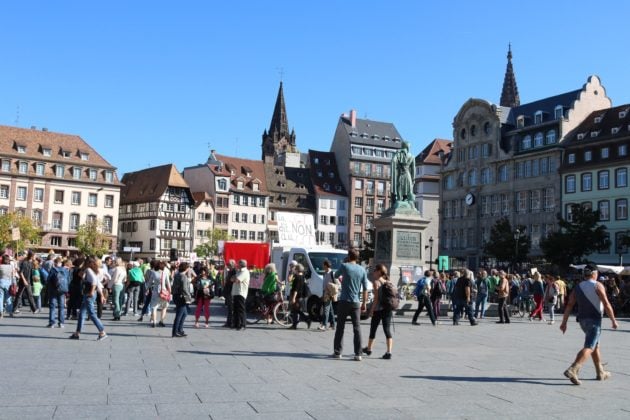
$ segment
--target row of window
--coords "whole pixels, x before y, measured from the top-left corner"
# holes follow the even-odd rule
[[[485,185],[496,183],[504,183],[509,181],[509,165],[504,164],[498,166],[496,173],[490,168],[483,168],[479,171],[474,168],[466,172],[461,172],[457,174],[450,174],[443,178],[443,187],[446,190],[452,190],[456,188],[464,186],[464,180],[470,186]],[[557,168],[556,158],[548,157],[537,159],[527,160],[516,162],[514,166],[514,179],[518,179],[542,176],[547,174],[556,172]]]
[[[365,163],[355,161],[351,163],[352,167],[351,168],[354,175],[371,177],[369,176],[384,177],[389,178],[390,174],[390,166],[388,165],[379,164]]]
[[[551,145],[556,143],[556,130],[548,130],[545,135],[541,132],[537,132],[533,137],[529,134],[524,136],[521,140],[520,145],[520,150],[523,151],[528,150],[534,148],[539,148],[547,145]]]
[[[69,158],[72,157],[72,151],[67,149],[59,148],[59,154],[65,158]],[[47,147],[40,147],[41,153],[44,157],[52,157],[52,149]],[[78,150],[77,154],[82,161],[89,161],[89,153]],[[16,149],[19,154],[25,154],[27,150],[27,146],[22,144],[17,144]]]
[[[482,216],[493,215],[508,215],[511,211],[511,207],[514,207],[516,213],[535,213],[543,211],[554,211],[555,207],[555,193],[554,188],[546,188],[542,190],[521,191],[514,193],[513,199],[508,193],[481,196],[480,201],[480,213]],[[451,218],[468,217],[471,213],[471,208],[465,204],[464,200],[449,200],[444,202],[444,218]]]
[[[64,230],[64,212],[53,212],[50,227],[53,230]],[[70,213],[68,221],[68,231],[77,231],[81,225],[81,215],[77,213]],[[102,219],[102,228],[104,233],[112,234],[113,216],[104,216]],[[91,214],[86,216],[86,223],[97,223],[97,215]],[[36,217],[42,217],[40,215]]]
[[[265,197],[249,196],[245,195],[233,194],[233,204],[237,205],[257,207],[265,207]]]
[[[614,170],[615,182],[615,188],[624,188],[628,186],[628,168],[619,168]],[[610,188],[610,170],[602,170],[597,172],[597,190],[606,190]],[[593,190],[593,174],[589,172],[580,175],[580,186],[582,192]],[[577,175],[567,175],[565,178],[565,193],[577,193],[577,187],[576,183],[577,179]]]
[[[365,215],[365,220],[367,230],[368,229],[372,229],[373,225],[374,216],[369,215]],[[363,221],[363,215],[354,215],[354,226],[358,226],[362,225]]]
[[[346,224],[346,217],[344,216],[337,216],[339,217],[334,216],[320,215],[320,218],[319,223],[323,225],[334,225],[345,226]]]
[[[98,181],[98,170],[94,168],[86,168],[75,166],[68,168],[74,180],[81,180],[84,176],[91,181]],[[30,174],[29,167],[29,162],[24,160],[18,160],[15,162],[17,171],[19,174],[28,175]],[[46,164],[47,163],[37,162],[32,165],[32,170],[36,176],[45,176]],[[55,177],[64,178],[66,173],[66,166],[59,164],[53,164]],[[11,159],[3,159],[0,165],[0,171],[5,172],[11,172]],[[106,183],[113,183],[113,171],[109,170],[102,170],[102,176]]]
[[[482,144],[476,144],[469,147],[465,148],[458,147],[457,160],[459,162],[466,162],[466,155],[468,155],[468,160],[475,160],[479,158],[481,153],[481,157],[484,158],[491,156],[492,152],[492,144],[488,143]]]
[[[27,186],[17,186],[16,191],[16,200],[23,201],[27,200],[28,190]],[[44,188],[34,188],[33,193],[33,202],[44,202]],[[70,203],[73,205],[81,205],[82,199],[82,192],[72,190]],[[54,204],[64,204],[65,194],[65,190],[54,190]],[[88,199],[87,204],[91,207],[98,207],[98,193],[88,193]],[[9,186],[7,185],[0,185],[0,199],[10,199]],[[104,206],[106,208],[114,208],[114,195],[109,195],[105,195]]]
[[[325,209],[335,209],[342,210],[342,211],[346,209],[346,201],[342,199],[341,200],[331,199],[321,199],[319,200],[320,206],[320,208]]]
[[[250,214],[246,213],[242,213],[234,212],[232,215],[232,221],[242,223],[265,224],[265,215]]]
[[[441,241],[445,249],[455,250],[473,247],[477,247],[477,230],[473,227],[468,228],[452,229],[443,229]],[[527,227],[526,231],[530,238],[532,246],[537,248],[540,244],[540,240],[550,234],[554,228],[553,224],[532,224]],[[482,246],[489,241],[491,228],[482,227],[479,230],[481,244],[478,246]]]
[[[355,179],[354,184],[354,190],[363,190],[365,185],[365,193],[369,195],[374,195],[375,191],[377,195],[385,195],[386,187],[386,183],[383,181],[365,180],[359,179]]]
[[[628,145],[622,144],[617,146],[617,157],[624,157],[628,156]],[[599,159],[608,159],[610,156],[610,148],[607,146],[599,148]],[[584,150],[582,157],[584,162],[589,162],[594,159],[594,155],[593,150]],[[577,159],[576,158],[576,152],[572,152],[567,154],[567,160],[568,164],[575,164]]]
[[[372,147],[353,145],[351,148],[351,154],[355,156],[363,156],[384,158],[389,159],[393,158],[395,151]]]
[[[233,229],[231,232],[231,236],[235,239],[244,240],[257,241],[261,242],[265,240],[265,232],[259,231],[258,232],[254,231],[241,230]]]
[[[460,130],[460,137],[462,140],[466,140],[467,138],[468,133],[470,133],[470,137],[476,137],[477,133],[477,127],[475,124],[471,124],[468,132],[465,127]],[[485,122],[483,126],[483,131],[486,136],[490,135],[491,133],[492,126],[491,126],[490,122]]]
[[[318,242],[319,245],[329,245],[333,246],[338,245],[345,244],[346,240],[346,233],[342,232],[336,234],[335,232],[317,232]]]
[[[628,199],[624,198],[614,200],[614,210],[615,220],[628,220]],[[599,210],[600,216],[600,221],[610,221],[611,217],[610,200],[601,200],[597,202],[597,210]],[[565,219],[569,221],[573,221],[572,212],[572,205],[576,203],[570,203],[565,205]],[[581,203],[581,206],[585,208],[592,209],[592,203],[588,201]]]
[[[374,206],[375,202],[374,198],[370,197],[366,197],[365,202],[365,211],[370,212],[374,211]],[[385,209],[385,199],[377,199],[376,202],[377,205],[376,210],[378,212],[383,212]],[[354,197],[354,208],[363,208],[364,197]]]
[[[216,224],[227,225],[229,220],[229,216],[227,213],[221,214],[222,213],[219,213],[215,214],[215,222]]]

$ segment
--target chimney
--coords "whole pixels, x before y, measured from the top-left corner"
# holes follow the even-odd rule
[[[48,130],[48,128],[44,127],[42,129],[43,132],[47,132]]]
[[[351,127],[355,128],[356,126],[356,110],[352,109],[350,111],[350,119]]]
[[[36,130],[37,127],[34,125],[32,125],[31,128],[32,130]]]

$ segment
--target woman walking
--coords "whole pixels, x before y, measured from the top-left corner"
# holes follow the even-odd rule
[[[116,258],[114,267],[111,271],[111,281],[113,312],[113,320],[118,322],[121,318],[121,314],[124,297],[123,291],[127,277],[126,267],[124,261],[120,258]]]
[[[387,273],[387,268],[382,264],[378,264],[373,273],[373,290],[374,300],[370,309],[371,323],[369,337],[367,347],[363,348],[362,352],[369,356],[372,354],[372,348],[378,327],[382,320],[383,329],[386,339],[386,353],[381,357],[384,359],[391,359],[392,355],[393,340],[391,332],[391,326],[393,314],[392,309],[385,309],[381,303],[383,298],[382,288],[389,280]]]
[[[173,299],[176,306],[176,313],[172,329],[172,337],[186,337],[187,335],[183,329],[185,319],[188,313],[188,306],[192,299],[190,292],[190,285],[191,271],[187,262],[182,262],[174,277],[172,288]]]
[[[11,297],[9,291],[11,285],[15,283],[16,272],[14,267],[11,263],[9,254],[4,254],[2,257],[2,262],[0,266],[0,320],[4,315],[4,311],[10,312],[8,308],[9,303],[11,303]]]
[[[204,267],[200,271],[199,275],[195,281],[194,279],[196,294],[196,304],[194,328],[199,328],[199,319],[203,310],[203,312],[205,319],[205,328],[209,328],[210,307],[211,299],[214,297],[213,292],[214,288],[211,280],[208,276],[208,269]],[[185,273],[189,279],[192,277],[192,273]]]
[[[95,257],[88,257],[85,264],[85,275],[82,281],[82,285],[83,297],[76,330],[69,338],[79,340],[86,314],[88,315],[96,327],[99,332],[97,340],[101,341],[108,338],[103,325],[95,312],[94,306],[97,295],[96,291],[98,283],[102,282],[103,277],[101,271],[101,265],[99,260]]]
[[[508,307],[508,301],[510,290],[509,282],[505,274],[502,270],[499,274],[499,283],[496,289],[498,300],[498,305],[499,321],[496,322],[501,324],[505,323],[509,325],[510,321]]]
[[[152,309],[150,321],[153,328],[157,326],[164,327],[166,326],[164,322],[168,306],[170,301],[171,287],[170,279],[165,268],[165,263],[162,261],[156,261],[149,275],[149,281],[151,292],[151,309]],[[158,324],[157,317],[158,310],[160,313],[160,319]]]
[[[557,302],[559,291],[558,285],[557,285],[553,276],[548,274],[546,277],[546,285],[544,299],[545,304],[548,306],[550,319],[548,324],[553,325],[555,322],[555,315],[554,310]]]
[[[531,293],[532,293],[536,305],[534,309],[529,316],[529,321],[532,321],[537,315],[542,323],[545,321],[543,314],[544,287],[541,276],[540,272],[535,272],[532,277],[533,280]]]

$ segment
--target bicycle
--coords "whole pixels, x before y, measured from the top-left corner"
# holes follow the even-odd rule
[[[266,320],[271,317],[276,324],[283,326],[291,326],[291,317],[288,302],[284,301],[281,290],[273,293],[273,300],[266,300],[259,288],[249,294],[246,303],[246,320],[247,324],[255,324],[264,319]]]
[[[517,298],[518,302],[518,314],[521,318],[525,316],[526,312],[528,315],[534,309],[535,305],[533,298],[530,296],[520,297],[520,296]]]

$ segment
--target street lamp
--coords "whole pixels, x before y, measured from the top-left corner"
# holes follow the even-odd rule
[[[513,271],[514,273],[516,272],[516,268],[518,256],[518,249],[519,239],[521,235],[521,233],[519,229],[516,229],[514,233],[515,245],[515,254]]]
[[[429,248],[430,252],[430,259],[429,261],[430,265],[429,269],[432,270],[432,262],[433,264],[432,252],[433,248],[434,240],[431,235],[428,241],[429,245],[424,247],[426,248],[424,249]]]

